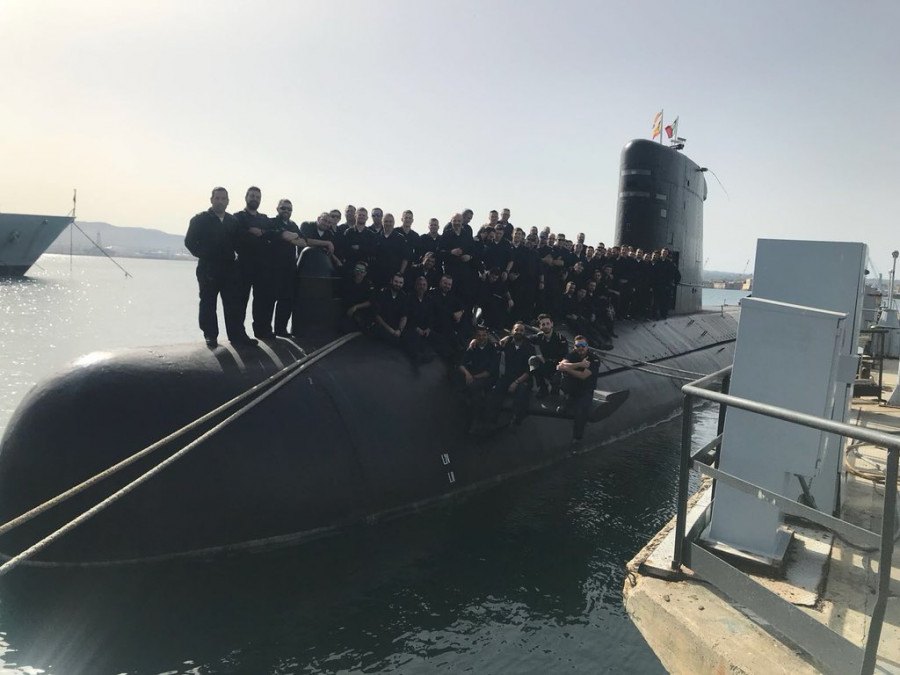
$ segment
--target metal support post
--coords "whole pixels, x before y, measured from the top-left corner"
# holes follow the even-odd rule
[[[861,674],[868,675],[874,672],[890,584],[894,543],[895,514],[898,474],[898,460],[900,460],[900,452],[896,449],[889,449],[885,481],[885,488],[878,570],[878,585],[876,601],[872,611]]]
[[[693,396],[685,394],[683,403],[681,450],[676,519],[675,546],[672,564],[672,569],[679,570],[683,562],[683,555],[685,547],[685,541],[689,476],[691,463]]]
[[[725,416],[727,408],[726,404],[720,402],[718,413],[717,436],[721,436],[724,430]],[[721,387],[721,392],[726,395],[729,393],[731,376],[730,372],[724,376]],[[719,450],[721,453],[721,445]]]

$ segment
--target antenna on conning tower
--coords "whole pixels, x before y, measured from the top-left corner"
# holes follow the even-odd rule
[[[725,193],[727,198],[730,200],[730,197],[724,185],[713,171],[706,167],[699,167],[697,170],[700,172],[707,172],[714,176],[716,180],[722,188],[724,193]]]

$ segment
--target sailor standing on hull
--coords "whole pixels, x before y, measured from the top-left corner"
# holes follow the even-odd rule
[[[277,207],[277,217],[273,219],[272,226],[275,237],[269,248],[271,270],[274,277],[274,292],[270,298],[271,303],[266,309],[270,327],[273,307],[274,307],[274,336],[279,337],[288,337],[288,323],[292,316],[296,283],[296,268],[299,251],[307,245],[306,240],[300,236],[299,226],[291,219],[292,211],[292,202],[287,199],[281,199]]]
[[[243,324],[246,313],[246,308],[252,288],[253,296],[253,330],[256,337],[265,339],[273,337],[271,329],[271,314],[267,315],[266,308],[273,304],[274,288],[269,270],[267,250],[270,240],[266,235],[269,230],[269,218],[258,211],[261,201],[261,189],[252,185],[245,194],[245,209],[234,214],[239,224],[238,255],[238,266],[240,273],[240,282],[241,320]]]
[[[198,258],[197,275],[199,290],[199,325],[208,346],[213,347],[217,346],[218,328],[217,305],[218,297],[221,293],[227,336],[232,343],[239,346],[248,346],[257,344],[256,340],[249,338],[245,332],[241,307],[237,265],[235,259],[235,254],[238,237],[238,221],[226,211],[229,201],[227,190],[221,186],[212,190],[210,209],[197,214],[191,219],[185,239],[185,247]]]

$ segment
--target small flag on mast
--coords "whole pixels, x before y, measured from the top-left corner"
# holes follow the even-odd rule
[[[653,121],[653,128],[652,126],[653,133],[652,138],[654,139],[661,135],[662,129],[662,120],[663,112],[662,110],[656,114]]]
[[[677,138],[678,128],[678,118],[677,116],[672,124],[666,126],[665,129],[668,138],[671,139],[674,137]]]

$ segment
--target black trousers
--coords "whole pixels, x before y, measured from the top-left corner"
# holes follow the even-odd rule
[[[567,408],[574,413],[573,439],[582,440],[589,414],[593,405],[593,398],[594,390],[592,384],[594,380],[580,381],[574,378],[565,378],[561,387],[567,398]]]
[[[252,326],[254,335],[261,338],[269,337],[273,334],[272,323],[273,314],[277,296],[278,278],[276,273],[263,261],[248,259],[238,263],[239,270],[238,281],[238,295],[241,312],[241,324],[246,320],[246,311],[252,289],[253,300],[252,305]]]
[[[273,267],[274,273],[270,288],[266,289],[268,294],[266,301],[271,303],[271,307],[261,305],[258,319],[256,305],[254,301],[254,332],[258,321],[263,325],[263,330],[267,327],[271,330],[272,320],[272,311],[274,307],[274,332],[278,334],[288,333],[288,324],[292,317],[296,287],[296,264],[283,264]]]
[[[218,298],[221,294],[227,336],[229,340],[239,340],[246,337],[241,309],[237,272],[235,264],[230,262],[211,263],[201,260],[198,264],[196,272],[199,289],[199,326],[206,339],[216,339],[219,334],[217,310]]]
[[[491,391],[488,404],[489,413],[492,418],[496,418],[500,411],[504,397],[509,395],[508,389],[512,382],[517,379],[518,375],[503,375],[497,382]],[[520,420],[526,416],[531,395],[531,379],[529,378],[524,382],[520,383],[512,395],[514,417]]]
[[[559,388],[561,373],[555,369],[559,361],[547,360],[541,362],[534,357],[536,364],[532,371],[532,375],[539,389],[547,389],[548,383],[555,389]]]

